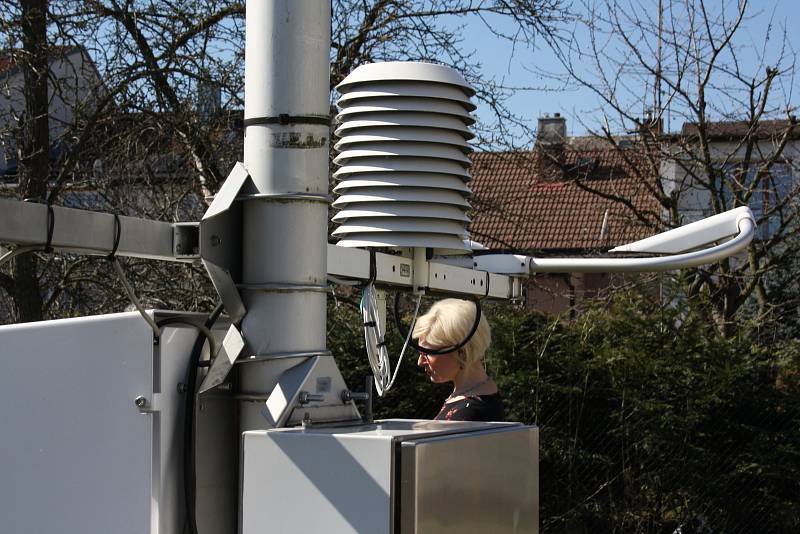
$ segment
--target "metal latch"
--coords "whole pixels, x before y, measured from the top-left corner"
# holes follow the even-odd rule
[[[140,412],[144,414],[152,413],[160,411],[161,397],[161,393],[156,393],[149,399],[142,395],[135,397],[134,402],[135,405]]]

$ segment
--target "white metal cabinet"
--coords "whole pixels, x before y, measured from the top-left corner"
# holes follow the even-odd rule
[[[183,519],[182,474],[182,420],[183,396],[178,390],[178,382],[183,382],[190,351],[198,333],[193,327],[164,327],[159,345],[153,346],[153,332],[137,312],[0,326],[0,469],[0,532],[18,534],[64,533],[167,534],[181,531]],[[142,413],[133,400],[142,395],[152,412]]]

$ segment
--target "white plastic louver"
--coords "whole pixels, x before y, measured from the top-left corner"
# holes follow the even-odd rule
[[[473,137],[468,127],[475,122],[470,114],[476,107],[469,101],[474,91],[459,73],[451,68],[430,63],[387,62],[363,65],[351,73],[337,88],[340,94],[339,107],[335,164],[341,166],[333,175],[339,182],[333,191],[338,195],[332,206],[340,209],[332,219],[339,225],[332,235],[339,237],[338,245],[354,247],[422,247],[436,249],[443,253],[469,252],[471,248],[467,229],[470,192],[468,188],[471,146],[466,142]]]

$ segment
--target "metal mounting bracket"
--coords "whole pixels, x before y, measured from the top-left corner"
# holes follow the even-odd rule
[[[243,163],[237,162],[204,215],[200,224],[200,256],[215,288],[220,296],[233,323],[238,323],[247,312],[236,285],[241,279],[242,243],[242,204],[235,201],[238,195],[255,193],[255,187]]]

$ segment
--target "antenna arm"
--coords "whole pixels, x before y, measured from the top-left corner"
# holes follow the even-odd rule
[[[736,254],[746,248],[754,237],[756,225],[752,213],[740,214],[736,223],[739,232],[731,239],[723,243],[705,249],[677,254],[643,258],[536,258],[518,255],[483,255],[475,258],[476,268],[499,274],[520,275],[530,275],[547,272],[661,272],[693,267],[718,261]]]

